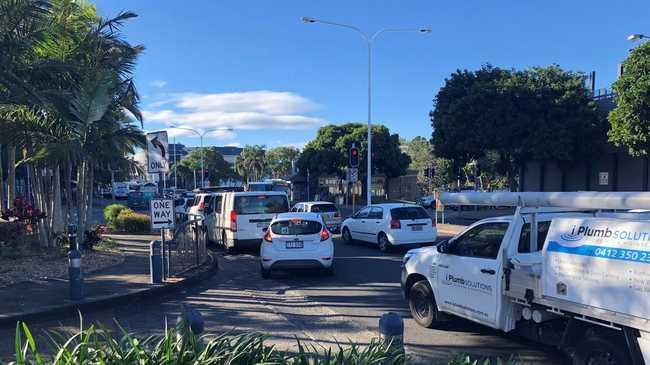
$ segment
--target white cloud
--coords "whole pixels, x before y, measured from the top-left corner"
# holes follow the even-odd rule
[[[204,130],[197,130],[197,132],[187,129],[189,128],[196,129],[189,125],[185,124],[177,126],[181,128],[166,128],[169,137],[182,137],[180,136],[189,137],[200,137],[196,132],[203,133],[206,131]],[[212,131],[208,131],[205,135],[205,137],[210,137],[218,139],[226,140],[230,140],[235,139],[236,135],[233,131],[227,130],[216,130]]]
[[[224,146],[231,147],[241,147],[241,143],[239,142],[232,142],[234,143],[229,143]]]
[[[296,148],[302,151],[308,142],[306,141],[304,141],[302,142],[287,143],[281,144],[281,146],[286,147],[292,147]]]
[[[166,86],[167,84],[167,82],[162,80],[155,80],[151,82],[150,85],[156,88],[162,88]]]
[[[247,92],[202,94],[194,93],[176,94],[149,104],[149,109],[143,111],[145,121],[151,121],[169,124],[184,124],[197,129],[205,129],[224,127],[231,127],[237,129],[306,129],[321,125],[325,122],[321,119],[303,114],[318,108],[317,104],[299,95],[289,92],[276,92],[264,90]],[[232,138],[235,133],[227,133],[220,131],[217,136]]]

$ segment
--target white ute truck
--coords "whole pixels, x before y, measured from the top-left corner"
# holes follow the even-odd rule
[[[532,193],[442,193],[441,200],[444,205],[479,205],[516,207],[514,215],[484,219],[473,224],[452,238],[437,245],[408,251],[404,257],[401,282],[412,316],[417,323],[426,327],[435,327],[436,323],[457,316],[563,350],[573,364],[650,364],[650,213],[650,192],[582,192]]]

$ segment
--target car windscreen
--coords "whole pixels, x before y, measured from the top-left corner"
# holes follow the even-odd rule
[[[252,214],[271,214],[289,212],[287,197],[283,195],[261,195],[251,195],[235,197],[234,205],[236,213],[241,215]]]
[[[391,209],[391,216],[393,219],[402,220],[425,219],[429,219],[430,217],[424,209],[420,207],[402,207],[400,208],[395,208]]]
[[[292,219],[290,220],[286,220],[278,221],[274,222],[271,226],[271,230],[274,234],[279,235],[310,235],[319,233],[322,228],[322,224],[316,221],[297,219]]]
[[[312,204],[310,211],[319,213],[324,212],[337,212],[338,210],[334,204],[314,204],[313,206]]]

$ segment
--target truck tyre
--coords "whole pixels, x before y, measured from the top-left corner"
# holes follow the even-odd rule
[[[436,321],[437,315],[437,309],[432,290],[426,280],[422,280],[417,282],[410,288],[408,300],[411,314],[414,320],[420,325],[427,328],[431,328]]]
[[[342,236],[344,243],[350,245],[354,243],[354,242],[350,233],[349,229],[346,226],[342,231]]]
[[[573,365],[619,365],[631,363],[627,354],[627,346],[619,341],[614,341],[595,335],[585,339],[578,344],[573,359]]]
[[[392,245],[389,240],[385,233],[381,232],[378,236],[378,245],[381,252],[386,253],[390,251],[392,247]]]

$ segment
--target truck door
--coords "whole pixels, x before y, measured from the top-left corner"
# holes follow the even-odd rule
[[[496,326],[496,316],[498,301],[501,295],[498,285],[501,275],[499,271],[500,263],[497,259],[504,236],[509,226],[509,222],[486,222],[472,228],[450,242],[439,256],[437,262],[438,269],[437,276],[438,297],[437,301],[440,308],[445,311],[492,326]]]

